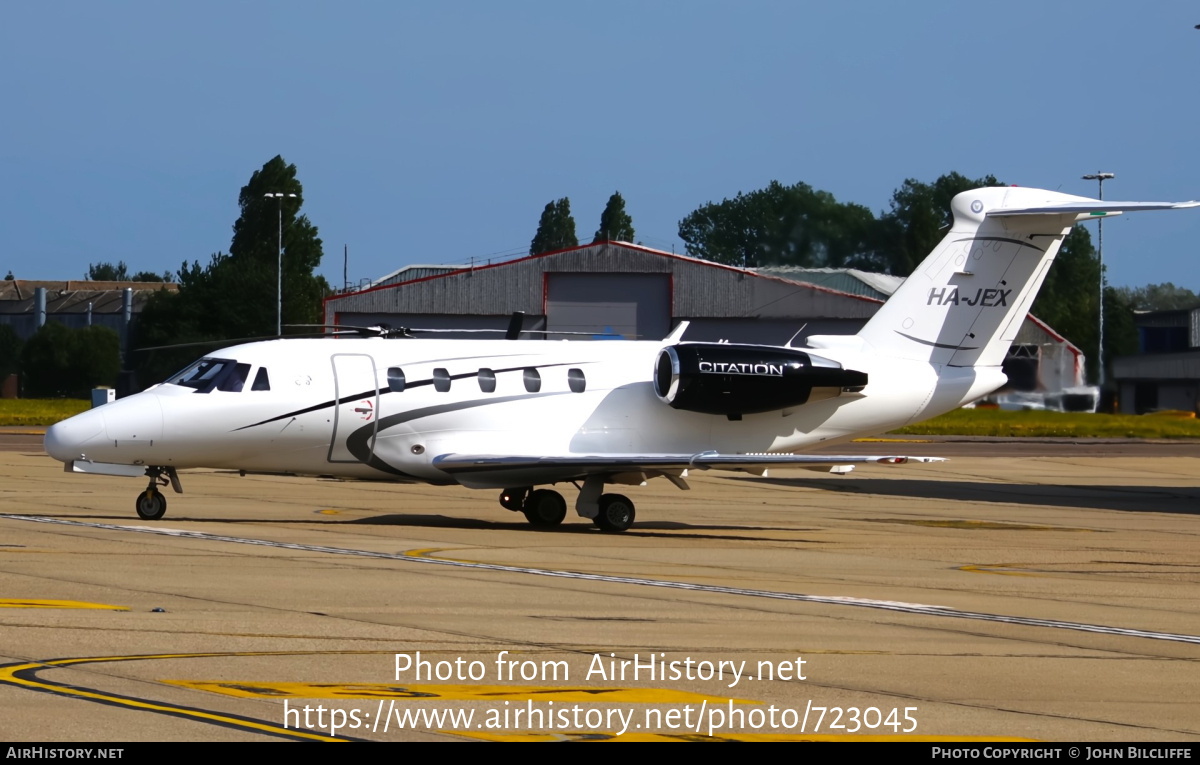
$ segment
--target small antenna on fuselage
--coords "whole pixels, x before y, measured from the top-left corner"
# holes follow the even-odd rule
[[[790,347],[800,336],[804,331],[808,323],[806,322],[785,344],[785,346]]]

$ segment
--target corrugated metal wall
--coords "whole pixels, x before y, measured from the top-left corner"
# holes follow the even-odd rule
[[[1186,352],[1182,353],[1151,354],[1113,358],[1113,374],[1115,378],[1123,380],[1142,379],[1173,379],[1200,380],[1200,352]]]
[[[544,310],[546,273],[579,273],[670,274],[672,290],[671,314],[675,317],[868,318],[877,310],[878,302],[822,288],[764,276],[695,259],[614,243],[604,243],[386,287],[338,296],[325,302],[327,322],[340,313],[505,315],[517,310],[540,316]]]

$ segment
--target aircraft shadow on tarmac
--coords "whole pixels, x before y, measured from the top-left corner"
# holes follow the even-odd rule
[[[436,515],[410,514],[389,514],[336,522],[351,525],[379,525],[465,529],[518,531],[540,533],[553,533],[586,534],[622,537],[651,536],[655,538],[674,538],[733,539],[745,541],[778,541],[777,537],[758,537],[748,536],[743,532],[766,532],[795,533],[795,528],[735,525],[691,524],[668,521],[638,521],[633,528],[618,535],[609,535],[580,519],[568,519],[561,525],[550,528],[533,527],[523,520],[519,522],[501,522]],[[708,532],[739,532],[734,535],[713,534]]]
[[[918,497],[950,502],[1014,504],[1145,513],[1200,514],[1200,487],[1110,486],[1059,485],[905,479],[835,478],[817,479],[760,477],[752,478],[737,477],[729,480],[771,484],[788,487],[815,489],[828,492],[901,497]]]
[[[327,526],[394,526],[401,527],[504,531],[535,533],[602,535],[609,538],[651,537],[657,539],[688,539],[820,543],[819,540],[798,539],[790,535],[784,540],[777,536],[752,536],[748,532],[791,534],[812,529],[724,524],[691,524],[668,521],[637,522],[633,529],[617,534],[607,534],[578,518],[575,523],[569,519],[559,526],[550,528],[534,527],[524,521],[501,522],[439,515],[415,514],[387,514],[351,519],[340,519],[331,516],[315,519],[249,517],[239,518],[218,518],[175,515],[161,521],[162,528],[171,528],[171,522],[195,524],[307,525],[315,523]],[[88,520],[122,523],[130,521],[129,515],[87,515]],[[78,514],[39,513],[39,517],[82,520]],[[140,522],[151,529],[160,522]]]

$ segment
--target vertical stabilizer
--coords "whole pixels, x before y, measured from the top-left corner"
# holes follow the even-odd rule
[[[963,192],[952,199],[953,224],[948,234],[858,334],[883,355],[953,366],[1000,366],[1026,315],[1063,240],[1077,220],[1132,211],[1192,206],[1200,203],[1108,202],[1054,192],[1020,187],[992,187]]]

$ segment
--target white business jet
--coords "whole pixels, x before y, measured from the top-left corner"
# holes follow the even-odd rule
[[[996,390],[1007,381],[1000,366],[1063,240],[1077,220],[1125,212],[1199,206],[1200,202],[1160,203],[1102,201],[1029,188],[993,187],[960,193],[952,202],[954,223],[944,239],[856,336],[811,336],[804,347],[682,342],[683,324],[662,341],[441,340],[372,338],[279,339],[230,347],[201,359],[161,384],[56,424],[46,432],[45,449],[71,472],[149,477],[149,484],[135,502],[139,517],[158,520],[166,512],[165,485],[182,492],[177,470],[204,467],[256,473],[309,475],[501,489],[500,504],[538,526],[556,526],[567,514],[563,496],[543,486],[573,482],[579,489],[575,511],[605,531],[626,531],[635,520],[634,504],[623,495],[603,492],[605,485],[638,485],[659,476],[686,490],[688,470],[732,469],[763,475],[770,467],[793,466],[844,472],[857,463],[897,464],[934,458],[805,455],[794,452],[889,430],[952,410]]]

